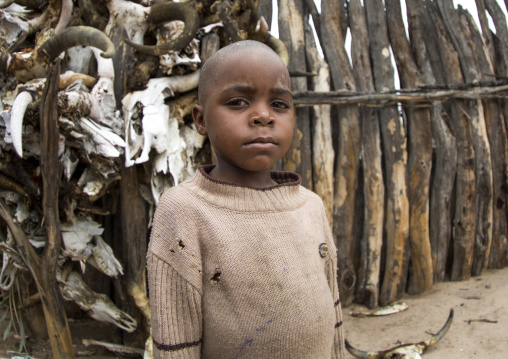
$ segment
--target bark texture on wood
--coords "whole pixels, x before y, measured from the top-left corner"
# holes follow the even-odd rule
[[[481,274],[482,270],[488,266],[492,245],[494,245],[494,252],[492,257],[497,259],[506,258],[507,221],[503,187],[506,177],[506,172],[507,136],[502,117],[502,110],[498,105],[498,101],[490,100],[483,100],[483,111],[490,148],[491,156],[493,194],[491,206],[493,213],[491,233],[492,238],[485,236],[477,236],[475,244],[475,257],[473,263],[472,274],[477,275]],[[485,36],[482,37],[476,27],[471,15],[462,10],[461,14],[469,29],[471,36],[471,42],[474,46],[475,53],[478,60],[478,67],[481,79],[484,80],[490,77],[494,74],[494,69],[493,62],[495,58],[490,52],[486,45],[482,40]],[[500,268],[506,265],[502,259],[500,264],[498,260],[492,261]],[[486,233],[486,228],[482,231],[478,230],[476,231]],[[484,17],[486,17],[485,8],[483,8]],[[481,192],[481,188],[477,191]],[[478,9],[480,13],[480,7]]]
[[[305,72],[307,70],[305,56],[305,41],[303,21],[304,15],[304,11],[303,0],[278,0],[279,15],[279,26],[280,38],[286,46],[289,54],[289,61],[288,68],[295,71]],[[313,190],[312,178],[311,141],[311,128],[308,108],[296,108],[296,125],[294,131],[292,144],[283,159],[283,169],[289,171],[294,171],[299,173],[302,177],[302,185]],[[306,79],[301,77],[291,79],[292,91],[305,91],[307,87]]]
[[[436,102],[431,109],[431,130],[434,143],[434,153],[433,174],[431,178],[429,200],[429,233],[433,264],[433,282],[439,282],[445,279],[447,259],[451,236],[451,213],[453,192],[456,170],[457,153],[455,139],[450,129],[449,123],[445,120],[443,106]],[[423,83],[427,85],[436,85],[436,78],[433,69],[440,69],[440,63],[438,49],[436,41],[436,32],[429,16],[423,9],[423,2],[419,0],[407,0],[408,25],[415,61],[422,75]]]
[[[432,162],[432,143],[430,109],[426,108],[418,108],[410,105],[404,107],[408,126],[408,169],[409,229],[410,257],[411,264],[409,273],[407,290],[409,294],[419,294],[430,288],[433,282],[433,270],[429,231],[429,193]],[[385,3],[390,41],[395,58],[401,82],[401,88],[416,88],[424,83],[423,77],[414,59],[410,45],[405,33],[400,4],[398,0],[386,0]]]
[[[312,136],[312,148],[313,178],[314,190],[322,199],[325,206],[329,224],[333,229],[333,173],[334,153],[332,139],[331,116],[331,106],[327,105],[313,106],[311,110]],[[331,87],[329,83],[330,79],[328,66],[320,56],[317,50],[312,30],[309,23],[305,21],[306,56],[308,67],[308,72],[315,73],[318,75],[310,79],[309,84],[310,89],[316,91],[329,91]]]
[[[120,204],[122,243],[121,251],[124,268],[124,279],[125,283],[136,283],[145,293],[147,239],[147,231],[148,225],[146,204],[139,192],[139,186],[137,174],[135,166],[129,167],[121,166],[120,195]],[[125,344],[143,347],[147,336],[147,331],[142,324],[144,319],[142,313],[138,310],[132,297],[127,296],[127,299],[121,303],[123,309],[137,321],[139,329],[132,333],[123,333]]]
[[[381,265],[381,252],[383,239],[384,197],[384,184],[383,180],[381,142],[378,114],[376,110],[364,106],[361,110],[361,129],[362,133],[361,148],[363,167],[363,187],[364,215],[363,232],[360,245],[360,263],[358,269],[358,279],[356,288],[355,301],[366,305],[370,308],[375,308],[378,304],[379,284]],[[358,90],[363,91],[374,92],[374,88],[369,51],[369,42],[364,8],[359,0],[351,0],[348,5],[349,17],[354,20],[351,24],[352,47],[351,52],[352,61]]]
[[[508,101],[505,100],[501,102],[502,110],[502,114],[499,118],[503,117],[504,121],[499,122],[497,127],[494,122],[491,132],[493,136],[501,136],[499,140],[505,142],[503,151],[503,144],[492,138],[493,155],[494,175],[494,231],[492,244],[489,261],[489,267],[494,268],[501,268],[508,265],[508,225],[501,222],[508,222],[508,207],[506,204],[508,200],[508,151],[507,147],[508,119]],[[506,19],[497,1],[485,0],[487,10],[493,21],[496,29],[496,34],[492,35],[494,39],[495,64],[494,68],[495,74],[504,77],[508,76],[508,31]],[[501,184],[497,183],[499,176],[502,176]],[[504,161],[500,158],[504,153]],[[501,219],[499,222],[496,221],[497,217]],[[496,123],[497,117],[492,120]]]
[[[477,105],[479,122],[473,121],[473,127],[479,135],[479,139],[475,139],[475,150],[477,158],[484,157],[477,160],[477,169],[476,173],[477,179],[477,232],[475,240],[475,254],[473,260],[472,275],[480,275],[487,266],[494,232],[494,197],[495,193],[494,175],[495,169],[498,165],[492,155],[492,150],[497,151],[500,143],[495,141],[489,128],[492,124],[492,119],[487,117],[493,114],[489,109],[495,112],[495,102],[490,100],[478,100]],[[460,18],[472,51],[476,59],[478,75],[481,80],[485,80],[493,71],[490,54],[472,17],[467,11],[459,10]],[[495,157],[504,159],[504,155],[496,153]]]
[[[457,174],[456,178],[453,226],[452,234],[453,258],[451,265],[451,280],[462,280],[470,277],[474,244],[475,228],[475,157],[473,143],[473,137],[471,125],[467,111],[469,107],[465,101],[457,100],[451,102],[450,107],[451,128],[456,139],[457,149]],[[435,28],[435,36],[441,59],[440,63],[432,68],[440,67],[444,69],[445,80],[451,84],[458,84],[463,82],[463,77],[460,68],[459,56],[452,43],[437,7],[426,4]]]
[[[360,146],[360,128],[358,107],[354,105],[349,105],[338,108],[338,119],[333,121],[337,131],[335,154],[335,177],[333,227],[333,235],[338,249],[339,287],[341,294],[341,300],[344,306],[350,305],[354,298],[354,292],[356,281],[356,273],[353,263],[354,253],[356,245],[354,231],[355,215],[355,199],[358,182],[358,169]],[[337,1],[326,0],[322,2],[321,21],[321,34],[323,41],[322,45],[329,65],[334,89],[337,90],[341,89],[356,90],[355,82],[347,54],[345,50],[340,21],[345,10]]]
[[[379,304],[385,305],[397,300],[403,293],[405,286],[407,261],[404,257],[409,231],[409,208],[406,184],[406,172],[407,158],[405,130],[401,121],[396,107],[392,106],[379,110],[385,173],[385,220],[384,225],[385,265],[379,297]],[[393,68],[391,63],[387,28],[383,2],[379,0],[374,0],[365,3],[370,44],[370,57],[378,60],[372,64],[375,87],[377,91],[394,90]]]
[[[61,246],[61,238],[58,205],[58,196],[62,169],[58,157],[59,138],[57,103],[57,96],[59,89],[60,62],[59,59],[51,69],[48,75],[41,102],[40,118],[41,138],[41,172],[43,180],[43,198],[42,202],[47,240],[41,262],[36,274],[44,312],[52,351],[55,358],[74,358],[72,340],[63,305],[63,300],[56,279],[56,268]]]
[[[475,197],[476,217],[474,241],[474,248],[478,248],[477,261],[483,262],[483,258],[486,253],[486,248],[490,245],[492,229],[492,172],[490,158],[490,147],[488,141],[483,114],[483,108],[480,101],[469,101],[468,106],[473,138],[475,161]],[[453,2],[448,0],[438,0],[438,6],[450,37],[458,53],[465,82],[475,82],[480,80],[477,62],[474,51],[471,47],[472,40],[466,16],[460,17],[460,11],[453,10]],[[466,279],[471,274],[466,272],[472,269],[473,258],[465,258],[464,262],[471,265],[469,269],[465,264],[461,266],[463,271],[457,279]],[[466,255],[475,256],[475,252],[470,253],[470,244],[467,243]]]

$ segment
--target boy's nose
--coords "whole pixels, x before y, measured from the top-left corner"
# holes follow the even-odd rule
[[[255,125],[267,126],[271,125],[274,123],[274,119],[269,110],[265,108],[260,108],[262,109],[257,109],[257,111],[252,114],[250,121],[250,125],[257,126]]]

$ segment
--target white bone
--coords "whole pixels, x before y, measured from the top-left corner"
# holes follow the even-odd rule
[[[120,151],[115,147],[125,147],[125,143],[123,139],[107,127],[98,124],[86,118],[81,118],[80,121],[81,128],[92,137],[94,143],[87,141],[83,144],[88,153],[96,153],[106,157],[112,158],[120,156]]]
[[[79,273],[72,271],[66,280],[60,279],[60,287],[64,300],[73,301],[92,318],[99,321],[111,323],[128,332],[133,332],[137,326],[137,322],[130,316],[126,313],[120,310],[111,300],[107,295],[92,291],[86,284]]]
[[[67,69],[76,73],[83,73],[88,74],[90,61],[93,55],[92,47],[87,46],[78,46],[67,49],[67,53],[68,62],[67,65]]]
[[[169,75],[171,74],[174,66],[179,65],[183,65],[193,71],[197,70],[198,66],[201,61],[199,55],[199,41],[195,37],[182,51],[172,51],[166,54],[159,56],[160,60],[160,69],[165,73]],[[170,41],[181,34],[185,26],[184,22],[178,21],[172,21],[163,25],[162,25],[157,37],[157,43],[160,44]]]
[[[185,145],[183,141],[179,136],[178,125],[177,120],[170,117],[170,110],[168,106],[164,104],[165,98],[173,96],[178,92],[187,92],[197,87],[199,79],[199,70],[188,75],[167,77],[150,79],[147,84],[147,88],[142,91],[137,91],[126,95],[122,101],[126,126],[125,129],[125,136],[127,144],[126,151],[126,160],[125,165],[130,166],[136,163],[148,162],[150,149],[154,148],[158,154],[163,154],[167,152],[172,155]],[[139,158],[134,159],[141,147],[141,141],[133,126],[133,116],[138,112],[136,107],[139,102],[143,107],[143,117],[142,121],[143,137],[143,148]],[[175,156],[171,159],[176,165],[179,161]],[[161,167],[166,168],[166,164]],[[178,183],[178,176],[176,180]]]
[[[90,219],[78,221],[73,224],[61,223],[61,231],[63,242],[65,248],[62,253],[73,260],[86,260],[92,253],[92,247],[91,242],[94,236],[100,236],[104,230],[101,225]]]
[[[11,135],[13,146],[15,150],[19,157],[23,157],[22,143],[23,121],[24,115],[27,108],[29,104],[33,102],[32,95],[28,92],[25,91],[18,94],[15,99],[11,109],[10,121],[11,129]]]
[[[138,43],[143,43],[143,38],[148,26],[146,19],[151,8],[148,8],[130,1],[120,0],[110,0],[107,4],[108,10],[110,14],[109,21],[104,32],[110,37],[115,31],[117,27],[122,27],[125,31],[129,40]]]
[[[94,197],[98,195],[104,186],[104,182],[103,178],[90,168],[86,168],[83,172],[80,178],[77,183],[77,186],[81,188],[85,194],[91,197]]]
[[[5,43],[7,47],[12,46],[19,38],[23,33],[28,31],[28,24],[26,20],[26,13],[28,12],[25,7],[24,7],[14,3],[3,9],[0,9],[0,27],[2,30],[2,36]]]
[[[119,261],[115,257],[111,248],[100,236],[95,236],[93,237],[95,244],[92,248],[93,257],[89,258],[89,262],[94,261],[100,271],[107,275],[111,277],[116,277],[119,275],[123,275],[123,270],[122,266]]]
[[[138,348],[105,342],[95,340],[87,339],[83,339],[82,341],[85,346],[94,345],[100,346],[105,348],[111,352],[116,354],[120,357],[134,357],[137,355],[143,355],[143,350]]]

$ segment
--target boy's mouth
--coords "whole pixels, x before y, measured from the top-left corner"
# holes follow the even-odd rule
[[[276,143],[274,139],[270,137],[258,137],[251,141],[246,144],[246,145],[255,144],[271,144],[276,145]]]
[[[245,146],[250,148],[252,149],[267,150],[276,146],[277,146],[277,144],[273,138],[269,137],[259,137],[245,144]]]

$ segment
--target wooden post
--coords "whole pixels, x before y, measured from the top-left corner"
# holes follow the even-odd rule
[[[360,245],[361,250],[355,301],[366,305],[370,308],[375,308],[378,304],[380,269],[381,271],[381,253],[383,238],[384,196],[385,189],[383,180],[381,142],[378,112],[374,109],[362,106],[361,111],[362,136],[361,143],[361,150],[363,162],[363,190],[364,210],[363,233]],[[348,5],[349,17],[355,20],[351,22],[351,32],[352,40],[351,55],[357,87],[360,91],[375,92],[369,53],[369,41],[367,31],[367,27],[364,9],[359,0],[351,0]]]
[[[384,234],[386,262],[379,299],[380,305],[385,305],[393,302],[401,296],[405,288],[406,272],[408,263],[404,255],[409,234],[409,207],[407,195],[406,178],[407,155],[406,144],[406,134],[396,107],[390,106],[379,110],[380,119],[386,183],[385,182],[386,193]],[[387,29],[383,2],[379,0],[372,0],[365,3],[370,44],[370,55],[378,61],[372,63],[373,68],[374,82],[377,91],[394,90],[394,76],[391,62]]]
[[[494,23],[496,30],[496,34],[492,35],[494,40],[495,63],[493,60],[495,74],[504,77],[508,77],[508,31],[506,19],[497,1],[485,0],[486,7]],[[505,150],[499,142],[497,148],[492,152],[494,156],[504,152],[504,161],[501,161],[502,154],[493,160],[499,168],[494,168],[494,215],[495,219],[499,217],[503,221],[508,221],[508,195],[506,178],[508,171],[508,145],[505,145]],[[489,267],[494,268],[502,268],[508,265],[508,244],[506,240],[508,237],[506,226],[495,220],[495,225],[492,244],[489,261]],[[504,121],[499,122],[498,130],[492,129],[501,136],[500,140],[507,141],[508,125],[508,101],[504,100],[501,102]],[[501,175],[503,179],[500,188],[497,180],[498,175]]]
[[[358,105],[349,105],[338,108],[338,119],[333,119],[333,124],[337,131],[335,154],[335,174],[333,232],[338,251],[338,263],[339,271],[338,282],[343,307],[351,304],[354,298],[354,292],[356,281],[356,273],[353,262],[356,244],[354,227],[355,219],[355,201],[358,182],[358,174],[360,147],[360,126]],[[329,65],[334,90],[347,89],[352,90],[356,89],[354,77],[344,45],[340,24],[341,14],[345,9],[340,7],[338,2],[333,0],[324,0],[321,4],[321,35],[323,40],[322,47]]]
[[[430,109],[409,105],[404,107],[408,124],[408,180],[410,259],[411,263],[408,280],[408,294],[419,294],[430,288],[433,282],[433,268],[429,232],[429,195],[432,160],[432,142]],[[399,0],[386,0],[385,3],[390,41],[395,58],[401,82],[401,88],[417,88],[424,83],[422,75],[414,59],[411,47],[405,33]]]
[[[469,278],[472,260],[475,230],[475,212],[474,208],[475,200],[475,165],[472,130],[467,111],[468,107],[464,100],[450,101],[450,115],[452,131],[456,139],[457,151],[457,172],[455,188],[454,214],[452,235],[453,257],[451,279],[456,280]],[[433,69],[441,67],[443,77],[448,84],[458,84],[463,83],[463,79],[458,56],[456,50],[451,42],[436,4],[427,2],[428,19],[435,32],[426,34],[435,40],[440,54],[439,64],[433,64]]]
[[[492,258],[498,258],[502,261],[493,261],[504,267],[504,258],[506,258],[506,242],[502,239],[507,237],[507,223],[506,210],[504,202],[505,196],[503,189],[504,180],[506,171],[507,135],[502,118],[502,108],[499,107],[498,101],[492,100],[482,100],[485,123],[491,151],[493,198],[491,205],[492,213],[492,238],[477,236],[475,244],[475,255],[473,263],[472,274],[477,275],[481,274],[482,270],[487,267],[492,247],[492,243],[495,243]],[[478,60],[478,69],[482,80],[488,81],[495,72],[494,69],[495,57],[490,57],[491,53],[484,42],[485,36],[482,37],[475,25],[474,21],[469,13],[461,10],[461,16],[469,28],[470,38],[470,42],[474,47],[475,53]]]
[[[56,267],[62,244],[58,206],[58,198],[62,168],[58,158],[59,139],[57,101],[57,97],[59,89],[60,60],[57,60],[50,70],[46,82],[41,101],[40,120],[41,151],[40,162],[43,181],[43,198],[42,203],[47,240],[42,257],[38,278],[42,291],[40,291],[51,346],[54,358],[74,358],[71,335],[63,306],[63,302],[56,278]]]
[[[307,71],[305,56],[305,41],[303,21],[304,15],[303,4],[303,0],[278,0],[279,15],[278,13],[280,39],[286,44],[289,56],[289,60],[288,69],[303,72]],[[296,109],[296,125],[294,130],[293,141],[291,146],[283,160],[283,169],[289,171],[294,171],[299,173],[302,177],[302,185],[307,188],[313,190],[312,175],[312,164],[311,155],[312,151],[311,142],[311,128],[308,107],[300,107]],[[291,79],[292,91],[305,91],[307,88],[306,78],[301,77]]]
[[[0,215],[7,224],[13,235],[20,253],[34,280],[41,300],[53,357],[57,359],[69,359],[74,357],[71,335],[63,305],[63,300],[56,279],[57,262],[61,247],[61,238],[58,205],[58,197],[62,168],[58,159],[59,135],[58,125],[57,96],[59,89],[60,61],[58,59],[51,68],[46,81],[41,101],[40,118],[40,128],[41,172],[43,180],[43,193],[42,206],[47,239],[42,258],[38,257],[24,232],[15,223],[4,202],[0,200]]]
[[[455,181],[457,161],[457,151],[455,138],[452,133],[449,121],[443,116],[444,110],[442,104],[436,103],[431,109],[431,124],[433,140],[435,144],[433,174],[431,181],[430,198],[430,215],[429,219],[431,248],[433,261],[434,282],[440,282],[444,280],[446,275],[446,269],[452,229],[451,223],[453,190]],[[419,0],[408,0],[406,4],[408,13],[408,21],[411,43],[416,62],[421,70],[425,85],[435,85],[437,76],[443,76],[438,45],[437,35],[432,18],[423,8],[423,2]]]
[[[311,107],[312,142],[313,178],[314,190],[322,199],[324,204],[331,229],[333,229],[333,175],[334,153],[332,139],[331,116],[331,105],[320,105]],[[328,66],[318,53],[310,23],[304,22],[306,46],[306,57],[309,71],[318,75],[309,79],[309,90],[326,92],[330,91],[330,79]]]
[[[471,237],[464,237],[455,242],[454,246],[456,250],[455,254],[463,253],[465,257],[459,256],[452,267],[452,280],[455,274],[457,280],[467,279],[471,273],[475,243],[482,253],[478,255],[485,256],[485,251],[479,243],[490,243],[492,234],[492,169],[490,159],[490,148],[486,131],[481,100],[466,102],[468,119],[471,125],[473,145],[474,145],[475,170],[474,174],[475,180],[474,204],[473,209],[475,217],[475,230],[472,235],[473,240],[471,243]],[[469,31],[467,27],[463,26],[458,13],[454,8],[452,0],[437,0],[438,7],[451,40],[458,54],[464,80],[468,83],[478,82],[480,78],[474,54],[469,44],[471,40],[468,39]]]
[[[136,283],[145,293],[146,264],[147,238],[148,225],[146,204],[140,194],[136,166],[126,167],[122,165],[121,170],[120,195],[120,208],[122,256],[122,262],[124,266],[124,283]],[[143,347],[146,339],[148,337],[147,328],[143,325],[144,321],[144,317],[135,304],[134,300],[131,296],[127,296],[126,300],[122,300],[121,307],[138,322],[138,329],[132,333],[123,332],[124,344]]]

